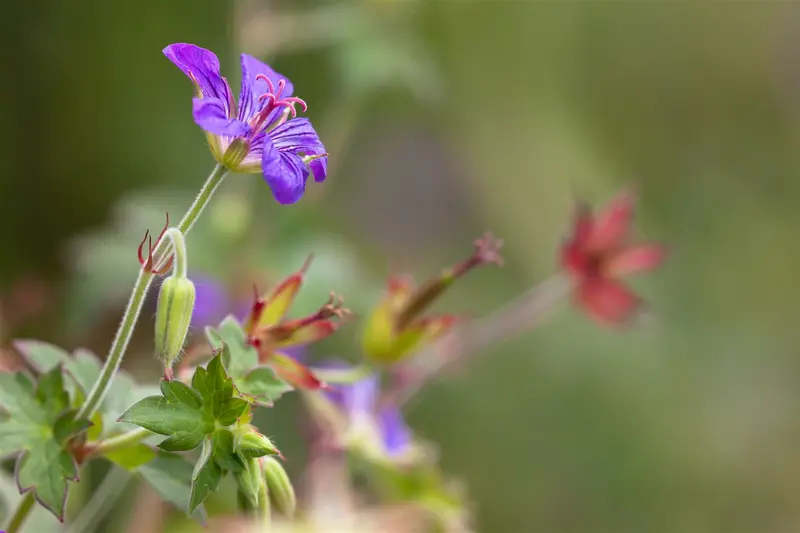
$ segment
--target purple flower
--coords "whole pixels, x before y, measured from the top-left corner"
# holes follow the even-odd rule
[[[390,404],[381,405],[380,398],[380,378],[375,374],[349,385],[338,385],[326,391],[327,396],[345,412],[352,425],[371,424],[377,429],[383,451],[387,456],[395,458],[404,454],[412,445],[412,432],[405,423],[401,411],[396,405]]]
[[[196,123],[206,132],[213,155],[222,164],[234,171],[248,173],[262,172],[276,199],[283,204],[296,203],[304,193],[307,179],[312,172],[317,183],[325,180],[327,169],[327,154],[317,134],[308,119],[296,117],[295,105],[300,105],[304,111],[308,108],[303,100],[292,96],[293,86],[290,81],[262,62],[246,54],[241,55],[242,80],[238,106],[227,80],[220,73],[220,65],[217,57],[213,52],[191,44],[177,43],[164,48],[164,54],[190,78],[196,87],[197,95],[193,101],[193,115]]]

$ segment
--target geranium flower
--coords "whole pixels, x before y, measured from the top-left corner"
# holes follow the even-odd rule
[[[178,43],[165,47],[164,54],[189,77],[195,86],[197,94],[193,101],[193,115],[196,123],[206,132],[212,153],[217,161],[234,171],[245,173],[262,173],[277,200],[284,205],[297,202],[304,193],[307,179],[312,172],[317,182],[325,181],[327,168],[327,154],[317,134],[308,119],[296,117],[296,104],[306,111],[307,105],[302,99],[292,96],[293,86],[291,82],[267,65],[247,54],[241,54],[242,83],[238,104],[226,79],[221,76],[218,57],[212,52],[192,44]]]
[[[653,270],[663,262],[666,256],[665,247],[655,244],[630,244],[629,237],[634,214],[635,199],[631,193],[623,193],[613,200],[598,216],[594,216],[586,205],[579,205],[571,235],[562,247],[560,260],[563,267],[575,280],[575,300],[588,314],[603,324],[618,325],[625,324],[635,315],[642,301],[619,280],[624,276]]]

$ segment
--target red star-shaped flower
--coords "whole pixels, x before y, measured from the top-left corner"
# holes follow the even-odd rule
[[[636,198],[629,192],[624,192],[610,202],[602,212],[595,217],[587,206],[580,205],[577,212],[572,233],[562,247],[560,260],[563,268],[575,279],[575,301],[593,318],[606,325],[626,325],[640,308],[641,300],[620,281],[624,276],[653,270],[663,262],[667,253],[663,246],[650,243],[636,244],[629,242]]]

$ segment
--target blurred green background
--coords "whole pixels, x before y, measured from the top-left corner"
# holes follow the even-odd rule
[[[160,215],[125,226],[124,199],[146,191],[178,216],[214,164],[190,112],[191,85],[160,52],[169,42],[193,42],[216,51],[234,88],[238,86],[238,52],[255,54],[292,79],[331,154],[332,171],[326,184],[311,184],[308,196],[295,207],[279,207],[258,175],[237,176],[225,183],[223,193],[251,199],[247,209],[220,206],[207,224],[247,226],[245,241],[264,267],[286,275],[320,246],[329,252],[314,268],[320,282],[309,289],[309,307],[335,288],[363,316],[389,272],[412,271],[422,278],[463,257],[473,237],[487,228],[506,239],[507,266],[471,275],[446,296],[441,308],[485,314],[556,270],[555,249],[568,227],[573,198],[602,203],[623,185],[636,184],[641,194],[639,225],[646,237],[669,243],[673,254],[666,268],[636,284],[659,318],[642,332],[603,332],[577,312],[565,309],[540,328],[495,347],[465,372],[432,385],[410,404],[407,417],[420,434],[440,445],[444,471],[467,482],[481,531],[510,533],[783,532],[800,530],[800,359],[799,354],[800,244],[800,5],[790,2],[545,2],[501,0],[353,1],[182,0],[125,2],[36,0],[6,8],[2,19],[5,81],[0,87],[0,217],[3,341],[24,335],[105,352],[136,270],[134,251],[145,228],[161,225]],[[78,237],[105,231],[124,234],[96,260],[124,266],[108,270],[118,295],[92,272],[79,276]],[[269,431],[291,458],[299,402],[286,401],[269,417]],[[140,348],[125,364],[154,379],[159,369],[147,349],[152,326],[142,320]],[[213,259],[225,254],[189,236],[190,256],[198,268],[220,275]],[[322,350],[346,357],[354,346],[358,326],[350,326]],[[107,295],[105,320],[89,320],[99,305],[91,290]],[[252,251],[225,268],[229,274],[253,259]]]

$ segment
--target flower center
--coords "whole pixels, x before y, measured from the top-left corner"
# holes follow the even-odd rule
[[[295,107],[296,104],[301,106],[305,113],[308,107],[305,101],[297,97],[281,96],[286,86],[286,79],[280,79],[276,88],[268,76],[262,74],[256,75],[256,80],[262,80],[267,84],[268,88],[267,92],[259,96],[258,101],[266,103],[262,109],[254,115],[250,123],[254,136],[261,131],[267,129],[271,129],[281,124],[287,120],[290,114],[294,119],[297,114]],[[282,107],[286,110],[274,121],[268,124],[267,120],[274,110]]]

